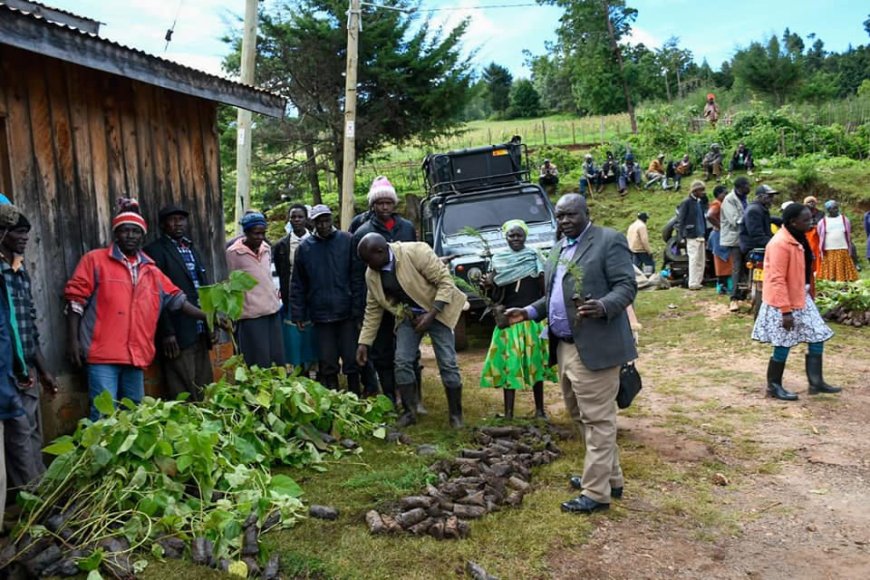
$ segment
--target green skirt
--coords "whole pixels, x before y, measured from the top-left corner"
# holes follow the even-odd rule
[[[491,343],[482,371],[480,386],[486,388],[524,389],[532,387],[535,383],[546,380],[555,382],[557,378],[554,368],[548,365],[548,342],[542,337],[543,325],[534,321],[526,321],[504,329],[494,328]]]

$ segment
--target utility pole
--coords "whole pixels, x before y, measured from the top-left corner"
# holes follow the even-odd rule
[[[343,162],[341,180],[342,187],[341,196],[341,219],[340,226],[345,229],[349,227],[354,215],[354,193],[356,160],[355,155],[355,133],[357,94],[358,43],[360,28],[360,0],[350,0],[350,6],[348,11],[347,28],[348,32],[346,74],[344,139],[343,146]]]
[[[241,228],[238,222],[250,206],[252,123],[252,112],[239,108],[237,118],[237,178],[235,200],[235,230],[237,235],[241,233]],[[258,0],[246,0],[243,30],[240,82],[250,85],[254,84],[255,59],[256,51],[258,6]]]

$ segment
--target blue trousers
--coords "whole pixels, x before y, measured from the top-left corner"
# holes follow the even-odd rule
[[[116,403],[126,397],[136,404],[140,403],[144,395],[144,374],[142,369],[126,365],[104,364],[89,364],[87,369],[89,389],[90,411],[89,417],[93,421],[99,420],[100,415],[93,403],[94,399],[104,391],[108,391]]]

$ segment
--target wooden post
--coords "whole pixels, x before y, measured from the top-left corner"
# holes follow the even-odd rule
[[[576,130],[575,123],[573,120],[571,124],[572,132],[572,142],[575,146],[577,144],[576,135]]]
[[[252,114],[249,110],[238,109],[237,124],[237,171],[235,217],[235,231],[237,235],[241,233],[241,227],[238,222],[250,206],[251,168]],[[253,85],[255,64],[257,28],[257,14],[258,0],[246,0],[243,34],[240,81],[245,84]]]
[[[487,129],[488,135],[488,142],[491,146],[494,142],[493,141],[491,128],[489,128]]]
[[[343,160],[341,180],[341,227],[345,229],[349,227],[354,215],[354,204],[355,144],[355,130],[357,91],[358,42],[360,29],[360,0],[350,0],[347,27],[348,32],[346,74],[345,101],[345,114]]]
[[[546,128],[544,120],[542,120],[541,123],[542,132],[543,138],[543,142],[546,147],[547,144],[547,137]]]
[[[600,142],[603,143],[605,142],[605,123],[603,115],[602,117],[599,117],[600,121]]]

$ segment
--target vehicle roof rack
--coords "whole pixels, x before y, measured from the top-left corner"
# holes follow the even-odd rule
[[[440,195],[454,195],[480,191],[498,186],[528,183],[530,174],[527,147],[518,141],[512,141],[504,144],[485,146],[427,155],[422,164],[429,196]]]

